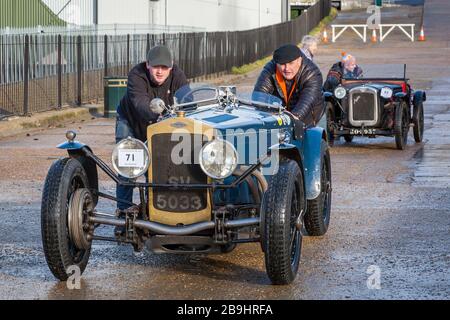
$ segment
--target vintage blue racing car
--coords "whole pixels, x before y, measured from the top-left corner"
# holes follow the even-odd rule
[[[68,280],[68,267],[77,266],[83,272],[86,268],[94,240],[130,243],[137,252],[146,247],[155,252],[182,253],[224,253],[232,251],[238,243],[259,242],[264,253],[267,273],[273,284],[290,284],[295,278],[298,270],[303,236],[323,236],[329,227],[332,191],[330,157],[325,130],[319,127],[308,128],[285,109],[278,98],[257,93],[240,96],[234,87],[188,87],[177,92],[175,106],[165,106],[161,100],[155,99],[149,107],[166,109],[164,115],[157,124],[149,125],[146,144],[130,137],[115,145],[112,156],[112,168],[95,155],[92,148],[75,140],[76,132],[69,131],[66,135],[68,141],[59,145],[60,149],[67,150],[69,156],[53,163],[46,178],[42,201],[42,235],[44,252],[50,269],[55,277],[63,281]],[[120,202],[125,201],[99,190],[98,168],[118,184],[135,187],[139,192],[139,203],[129,203],[129,209],[109,213],[101,212],[96,208],[100,198]],[[125,232],[107,237],[96,234],[97,227],[102,225],[121,227]]]

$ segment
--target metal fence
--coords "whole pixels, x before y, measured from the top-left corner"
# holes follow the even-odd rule
[[[78,25],[68,24],[65,26],[37,26],[26,28],[0,28],[0,35],[22,35],[26,34],[33,35],[39,34],[54,35],[70,35],[74,36],[81,35],[116,35],[139,34],[183,33],[190,32],[204,32],[205,28],[192,27],[186,26],[147,24],[108,24],[86,25]]]
[[[172,50],[176,62],[190,79],[230,71],[233,66],[241,66],[270,55],[278,46],[287,43],[297,43],[331,11],[330,0],[322,0],[294,20],[253,30],[230,32],[217,32],[158,34],[108,35],[101,36],[95,35],[6,35],[0,36],[0,117],[15,115],[23,115],[60,108],[64,105],[79,105],[103,99],[103,77],[108,76],[126,76],[132,66],[145,60],[147,51],[154,45],[165,44]]]

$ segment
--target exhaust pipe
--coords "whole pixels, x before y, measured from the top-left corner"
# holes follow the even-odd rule
[[[214,229],[216,225],[214,221],[203,222],[181,227],[175,227],[147,221],[137,220],[133,223],[135,228],[145,229],[160,235],[185,236],[207,230]],[[228,221],[224,223],[224,227],[229,229],[245,227],[259,225],[261,219],[257,218],[249,218],[240,220]],[[111,218],[94,216],[89,218],[90,223],[115,226],[125,227],[126,223],[125,220],[121,220],[116,218]]]

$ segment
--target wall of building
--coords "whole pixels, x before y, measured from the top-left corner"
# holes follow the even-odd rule
[[[69,0],[0,0],[3,16],[0,22],[0,27],[10,26],[15,27],[24,26],[31,27],[39,25],[45,26],[52,25],[76,25],[80,26],[92,25],[95,20],[94,4],[98,2],[98,24],[110,25],[114,24],[180,26],[192,27],[207,31],[230,31],[251,29],[278,23],[286,20],[286,4],[289,0]],[[52,17],[52,22],[46,22]]]
[[[89,25],[93,23],[93,0],[70,0],[72,1],[64,0],[39,0],[52,10],[54,14],[57,14],[60,19],[64,20],[67,24],[82,25]]]
[[[149,7],[151,1],[147,0],[98,0],[98,24],[149,24]]]
[[[161,0],[157,1],[139,0],[128,0],[126,7],[119,11],[116,9],[123,5],[123,0],[99,0],[99,24],[109,24],[114,23],[131,24],[129,23],[185,26],[202,28],[208,31],[229,31],[250,29],[278,23],[282,21],[282,0]]]

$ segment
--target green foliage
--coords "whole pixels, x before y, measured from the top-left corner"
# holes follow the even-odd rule
[[[336,18],[338,12],[336,8],[332,8],[330,12],[330,15],[326,17],[320,22],[318,26],[315,27],[309,34],[313,36],[317,36],[320,35],[321,31]]]
[[[232,70],[232,74],[240,75],[245,74],[256,69],[261,68],[266,64],[273,58],[271,57],[266,57],[266,58],[258,60],[256,62],[249,64],[244,65],[240,67],[233,67]]]

